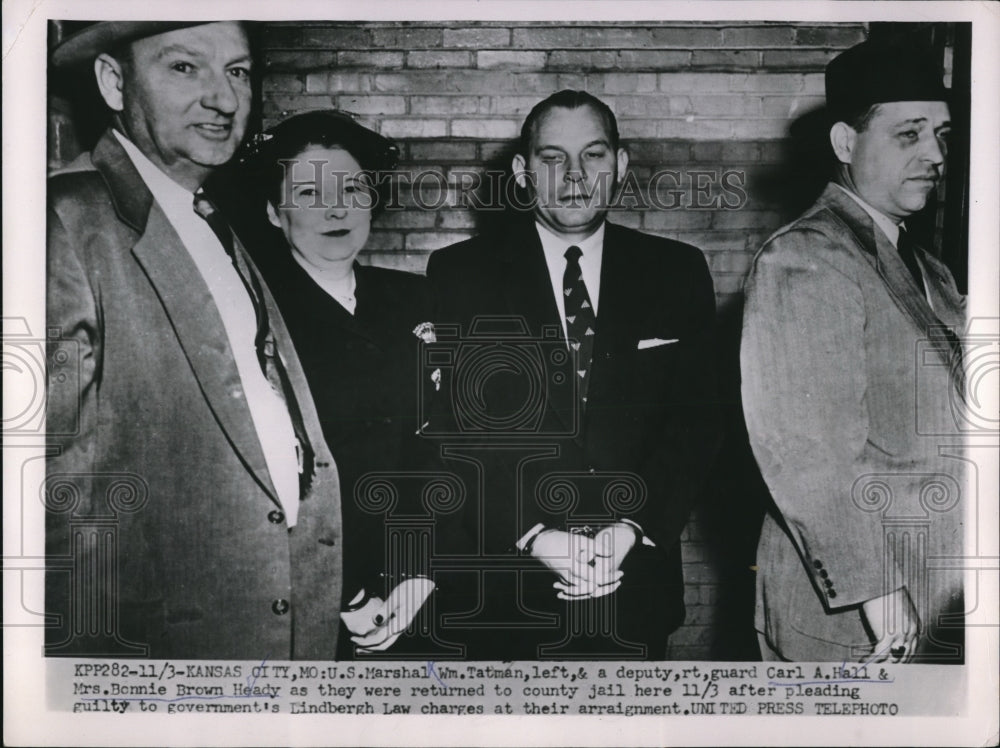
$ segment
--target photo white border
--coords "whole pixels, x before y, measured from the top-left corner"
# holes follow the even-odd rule
[[[570,0],[408,3],[380,1],[206,0],[195,2],[151,0],[3,0],[3,316],[24,318],[34,334],[44,334],[47,20],[51,19],[232,18],[259,20],[554,20],[654,20],[746,20],[832,22],[861,21],[973,21],[971,121],[969,317],[997,317],[1000,252],[1000,118],[996,93],[1000,88],[1000,12],[989,2],[577,2]],[[182,718],[148,714],[136,719],[46,712],[41,628],[4,627],[4,742],[8,745],[236,745],[240,744],[367,745],[756,745],[897,744],[922,745],[996,744],[998,724],[998,634],[996,627],[968,628],[968,714],[963,717],[866,718],[806,717],[629,717],[302,717],[241,716],[236,730],[232,716],[197,715]],[[20,494],[22,474],[18,459],[4,459],[4,581],[42,554],[42,503]],[[978,547],[978,558],[970,560],[985,570],[979,590],[991,592],[994,619],[997,605],[998,513],[997,454],[980,467],[979,522],[969,522],[966,548]],[[22,604],[19,584],[4,584],[4,613]],[[26,483],[41,484],[40,459],[23,474]],[[26,599],[41,601],[41,574],[33,573],[38,588],[25,591]],[[4,443],[6,458],[17,447]]]

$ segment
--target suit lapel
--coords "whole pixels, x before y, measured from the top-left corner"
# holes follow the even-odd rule
[[[547,264],[538,234],[532,221],[520,221],[497,248],[500,282],[508,313],[512,316],[523,319],[531,336],[536,339],[543,334],[543,327],[556,328],[559,340],[564,341],[562,325]],[[562,429],[575,434],[576,440],[582,439],[582,423],[574,423],[574,415],[567,407],[578,408],[578,403],[555,403],[550,396],[547,400],[547,409],[562,425]],[[574,376],[567,365],[567,376]]]
[[[620,364],[620,355],[630,344],[634,345],[634,333],[637,322],[631,302],[636,296],[641,280],[632,277],[633,270],[628,261],[629,251],[617,226],[606,222],[601,268],[596,337],[591,372],[591,389],[588,404],[592,406],[601,399],[608,388],[613,387],[612,374]]]
[[[954,356],[959,355],[957,339],[952,335],[934,335],[934,331],[946,329],[946,325],[935,314],[922,290],[918,288],[898,253],[881,231],[876,229],[870,216],[849,196],[845,194],[836,185],[828,185],[820,199],[848,228],[884,283],[890,295],[903,312],[915,323],[946,362],[950,363]],[[936,277],[925,273],[925,282],[930,285],[936,282]]]
[[[145,232],[133,249],[133,254],[143,268],[162,303],[208,403],[221,426],[247,466],[264,489],[277,501],[276,495],[259,442],[227,335],[213,298],[202,276],[166,217],[154,202],[148,218]]]
[[[208,287],[176,232],[153,198],[125,151],[110,132],[106,132],[94,149],[93,163],[106,180],[116,211],[121,218],[141,235],[131,251],[143,269],[161,302],[210,407],[243,461],[276,503],[277,497],[269,475],[224,326]]]

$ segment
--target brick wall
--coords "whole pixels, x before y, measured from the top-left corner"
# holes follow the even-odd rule
[[[864,24],[818,26],[792,23],[667,23],[632,25],[563,24],[273,23],[265,31],[264,123],[266,127],[295,112],[335,107],[357,114],[362,121],[401,143],[404,171],[439,175],[425,183],[424,194],[450,184],[444,208],[421,210],[414,195],[402,185],[399,200],[406,210],[386,212],[376,220],[366,262],[421,272],[431,251],[472,235],[487,217],[461,204],[463,179],[485,168],[509,166],[512,143],[528,110],[545,96],[563,88],[585,89],[606,101],[617,114],[622,138],[631,155],[630,169],[641,192],[648,188],[651,173],[667,169],[679,176],[661,183],[661,191],[681,190],[680,204],[670,210],[617,210],[610,220],[697,245],[707,254],[719,301],[724,396],[730,407],[731,433],[708,494],[683,535],[688,621],[671,639],[675,658],[754,659],[757,653],[752,627],[754,553],[765,492],[746,446],[738,402],[739,291],[755,250],[772,231],[801,211],[822,187],[808,135],[792,137],[793,125],[808,133],[811,114],[823,103],[823,67],[834,55],[866,38]],[[720,180],[725,172],[741,174],[744,197],[733,210],[721,208],[723,198],[732,206],[734,193],[720,194]]]

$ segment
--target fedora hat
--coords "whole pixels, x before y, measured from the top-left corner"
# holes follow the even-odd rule
[[[182,28],[206,24],[213,21],[103,21],[93,23],[70,35],[52,51],[52,64],[59,69],[92,62],[99,54],[107,52],[121,44]]]

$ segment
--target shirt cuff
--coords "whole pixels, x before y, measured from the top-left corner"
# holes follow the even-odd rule
[[[534,540],[546,529],[544,523],[537,523],[524,535],[514,544],[517,550],[523,553],[529,553]]]

